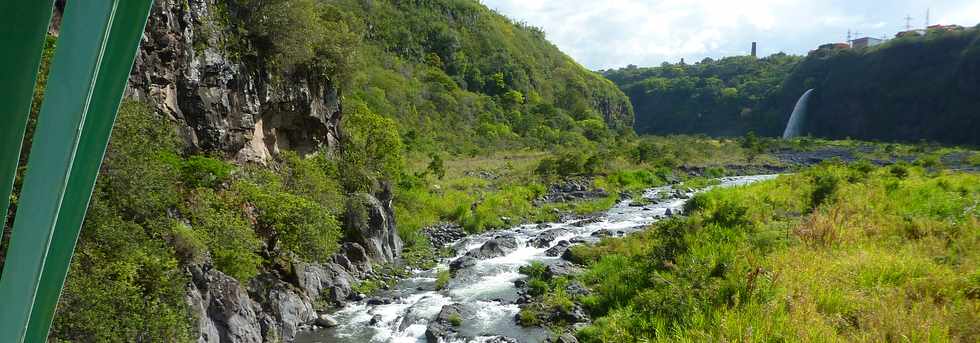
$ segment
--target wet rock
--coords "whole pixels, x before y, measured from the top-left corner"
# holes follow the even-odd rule
[[[593,189],[589,180],[581,179],[583,180],[566,180],[560,183],[553,184],[548,188],[548,193],[537,200],[537,202],[563,202],[594,198],[606,197],[610,194],[601,188]]]
[[[380,314],[375,314],[370,321],[371,326],[372,325],[376,325],[382,322],[383,318]]]
[[[566,333],[558,337],[554,342],[557,343],[577,343],[579,342],[575,336],[571,334]]]
[[[591,234],[592,237],[610,237],[614,235],[614,234],[611,230],[605,229],[601,229]]]
[[[328,314],[320,314],[315,321],[316,325],[321,327],[328,328],[339,326],[339,322]]]
[[[571,245],[569,241],[562,240],[552,247],[545,251],[545,255],[552,257],[557,257],[562,255]]]
[[[465,269],[473,266],[477,263],[478,259],[470,256],[463,256],[459,258],[450,263],[450,270],[453,272],[463,269]]]
[[[559,237],[568,233],[569,231],[566,229],[557,228],[555,229],[551,229],[543,232],[533,239],[530,243],[530,245],[539,248],[545,248],[550,246],[553,241]]]
[[[427,342],[431,343],[448,342],[453,340],[458,334],[455,327],[452,325],[451,318],[456,317],[462,318],[462,313],[463,309],[461,304],[451,304],[443,306],[435,319],[428,324],[425,334]]]
[[[512,236],[499,236],[486,242],[479,248],[467,252],[466,256],[478,259],[488,259],[503,256],[518,249],[518,243],[516,237]]]
[[[569,248],[571,249],[566,249],[564,253],[560,256],[563,261],[567,261],[571,263],[578,264],[585,264],[586,261],[583,261],[573,254],[573,249]]]
[[[489,343],[517,343],[521,342],[518,339],[510,337],[502,336],[493,336],[495,337],[488,338],[482,342]]]
[[[385,305],[390,304],[392,303],[392,299],[388,298],[370,298],[365,302],[369,305],[375,306],[380,305]]]
[[[674,215],[674,214],[671,208],[667,208],[664,215],[666,217],[670,217]]]
[[[584,227],[588,225],[600,222],[602,218],[598,216],[594,216],[589,218],[577,221],[571,224],[572,226],[579,227]]]

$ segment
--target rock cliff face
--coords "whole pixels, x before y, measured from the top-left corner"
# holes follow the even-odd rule
[[[230,38],[214,11],[217,0],[157,0],[152,10],[131,75],[127,96],[146,101],[180,124],[181,135],[191,149],[223,152],[243,162],[263,162],[283,148],[303,153],[312,151],[322,146],[332,147],[336,146],[341,109],[338,89],[327,80],[319,80],[303,75],[273,76],[261,68],[239,60],[235,54],[224,49]]]
[[[219,151],[241,163],[263,163],[283,149],[306,153],[321,148],[336,148],[341,114],[339,91],[331,82],[300,75],[272,75],[267,71],[235,58],[233,54],[221,49],[227,38],[214,10],[217,0],[157,0],[152,10],[125,96],[147,102],[177,123],[181,135],[190,151]],[[246,284],[216,270],[208,262],[186,268],[192,279],[186,296],[200,342],[276,342],[292,340],[299,330],[312,328],[323,305],[338,305],[355,296],[351,286],[371,273],[374,265],[394,262],[399,256],[401,243],[395,230],[390,191],[377,195],[362,194],[355,197],[361,204],[364,220],[355,225],[339,252],[325,263],[287,262],[286,270],[267,270]]]

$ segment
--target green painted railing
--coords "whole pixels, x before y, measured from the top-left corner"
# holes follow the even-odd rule
[[[43,101],[32,140],[32,148],[28,161],[0,281],[0,342],[45,342],[111,131],[149,12],[153,0],[74,0],[67,2]],[[0,35],[5,41],[5,52],[0,55],[0,120],[0,213],[7,213],[32,99],[43,46],[53,7],[53,0],[7,0],[0,3]]]

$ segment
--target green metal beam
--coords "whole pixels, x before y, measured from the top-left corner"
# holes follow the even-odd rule
[[[2,228],[5,221],[11,193],[18,166],[22,142],[27,124],[46,34],[53,8],[53,0],[40,0],[36,1],[0,1],[0,37],[4,37],[5,52],[0,53],[0,92],[4,99],[0,103],[0,167],[0,239],[3,235]]]
[[[74,250],[111,133],[116,116],[139,45],[153,0],[119,0],[115,15],[110,25],[107,42],[92,95],[88,114],[85,118],[75,159],[68,182],[65,196],[54,231],[54,238],[49,247],[36,300],[32,311],[27,334],[27,342],[45,342],[70,265]]]
[[[68,2],[44,101],[39,116],[19,205],[0,283],[0,292],[4,306],[0,306],[0,342],[24,342],[30,326],[30,342],[43,342],[70,260],[74,246],[112,125],[122,92],[148,11],[150,0],[88,0]]]

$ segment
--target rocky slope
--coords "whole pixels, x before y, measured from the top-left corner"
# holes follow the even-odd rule
[[[368,219],[352,226],[357,232],[329,262],[320,264],[296,262],[287,262],[288,267],[274,269],[258,276],[245,285],[215,269],[208,263],[187,267],[193,281],[188,287],[187,300],[196,321],[196,331],[199,342],[275,342],[292,340],[299,331],[333,325],[330,317],[317,313],[327,306],[338,306],[349,300],[364,298],[351,289],[358,280],[372,276],[376,265],[396,262],[402,245],[395,230],[392,212],[386,203],[391,200],[362,193],[359,197],[368,208]]]

